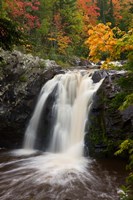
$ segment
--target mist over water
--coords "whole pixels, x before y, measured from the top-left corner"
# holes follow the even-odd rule
[[[53,199],[56,200],[98,200],[96,199],[105,200],[118,200],[119,198],[117,192],[119,183],[117,184],[115,174],[109,175],[105,169],[103,172],[99,165],[95,161],[88,157],[84,158],[84,144],[85,128],[93,100],[96,92],[100,86],[103,80],[98,83],[93,83],[92,79],[88,72],[73,71],[65,74],[58,75],[44,85],[39,95],[37,104],[26,131],[24,141],[24,149],[14,151],[10,153],[3,153],[1,157],[0,172],[0,199],[3,200],[49,200]],[[38,131],[40,126],[40,122],[43,116],[44,108],[46,108],[51,94],[54,95],[54,101],[51,105],[51,111],[52,121],[49,132],[50,139],[46,149],[45,146],[46,142],[42,139],[36,150],[36,142],[38,139],[40,133]],[[42,145],[44,145],[45,152],[42,151]],[[42,130],[41,135],[45,134],[45,130]]]

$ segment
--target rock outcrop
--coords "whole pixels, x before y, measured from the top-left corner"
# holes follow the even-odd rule
[[[31,54],[27,55],[17,51],[10,52],[4,51],[0,48],[0,148],[21,148],[25,130],[34,109],[37,99],[39,93],[41,88],[45,83],[47,81],[54,77],[55,75],[60,73],[64,73],[61,67],[57,65],[55,61],[47,60],[40,59],[39,57],[33,57]],[[86,126],[86,132],[85,143],[88,148],[91,155],[102,154],[106,155],[110,152],[114,152],[120,141],[124,139],[128,136],[133,134],[133,105],[124,111],[115,110],[111,105],[112,99],[122,90],[118,84],[117,85],[117,80],[126,73],[122,71],[118,73],[117,71],[96,70],[93,75],[92,78],[94,82],[98,82],[101,78],[105,78],[95,97],[89,120],[89,125]],[[88,67],[92,63],[87,63],[87,61],[83,61],[82,64],[79,59],[75,59],[78,64],[77,69],[81,68],[86,69],[84,65]],[[54,97],[51,96],[49,100],[49,105],[45,111],[47,116],[50,117],[50,110],[51,105],[50,103]],[[45,129],[48,129],[47,124],[47,118],[45,125]],[[95,66],[92,66],[91,69]]]
[[[104,78],[104,80],[94,99],[94,101],[90,116],[88,129],[89,129],[85,139],[86,144],[89,148],[89,154],[93,156],[108,156],[113,155],[121,141],[129,137],[133,137],[133,106],[128,107],[126,110],[122,111],[121,112],[118,108],[116,109],[113,104],[113,101],[118,93],[122,92],[122,88],[119,86],[118,82],[119,78],[126,75],[126,72],[122,71],[96,71],[93,76],[93,80],[94,82],[98,82],[101,78]]]
[[[45,82],[54,77],[56,74],[63,73],[61,67],[57,65],[55,61],[47,60],[40,59],[39,57],[34,57],[31,55],[22,54],[21,52],[17,51],[10,52],[0,49],[0,148],[16,148],[21,147],[23,139],[24,131],[30,118],[37,100],[37,97],[41,88]]]

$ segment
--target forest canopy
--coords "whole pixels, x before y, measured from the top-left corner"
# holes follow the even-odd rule
[[[53,58],[58,59],[74,55],[87,58],[90,52],[92,59],[92,46],[88,42],[90,37],[87,32],[93,30],[100,25],[97,24],[103,24],[102,26],[106,25],[107,23],[111,23],[110,29],[117,28],[122,32],[123,30],[125,34],[132,30],[133,20],[133,5],[132,0],[118,1],[120,0],[48,0],[2,0],[0,6],[0,15],[1,21],[4,20],[10,21],[7,26],[6,29],[9,30],[9,35],[12,34],[9,27],[15,26],[14,22],[16,23],[15,32],[17,29],[16,36],[17,40],[19,31],[20,39],[24,34],[29,39],[22,43],[30,43],[30,51],[39,54],[40,56]],[[1,43],[0,45],[6,47],[7,49],[17,45],[13,37],[7,46]],[[3,29],[0,24],[0,37],[4,36],[3,35]],[[115,39],[119,38],[124,35],[115,34]],[[110,41],[113,45],[114,41],[114,37],[110,36]],[[18,46],[20,42],[18,40]],[[102,39],[99,41],[102,42]],[[93,42],[95,43],[95,39]]]

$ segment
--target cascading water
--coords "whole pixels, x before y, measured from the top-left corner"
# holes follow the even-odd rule
[[[119,196],[117,192],[118,185],[116,185],[116,181],[113,174],[109,176],[107,172],[99,167],[97,163],[91,159],[83,157],[84,144],[85,128],[93,100],[94,95],[103,81],[102,79],[99,83],[93,83],[92,79],[87,71],[80,72],[70,72],[56,76],[45,84],[41,90],[35,110],[27,128],[24,140],[24,149],[15,151],[12,153],[2,154],[2,164],[0,164],[0,200],[31,200],[29,199],[38,200],[98,200],[96,199],[105,200],[119,200]],[[47,133],[51,137],[47,146],[44,135]]]
[[[37,105],[25,134],[24,145],[24,149],[34,149],[35,142],[37,137],[37,131],[40,119],[42,114],[43,108],[45,106],[47,99],[52,92],[57,86],[56,98],[51,109],[55,119],[49,132],[51,132],[51,140],[48,149],[49,152],[56,152],[65,153],[81,157],[83,155],[84,137],[84,132],[86,123],[88,116],[89,111],[91,107],[94,95],[97,90],[101,84],[102,80],[98,83],[93,83],[93,79],[87,75],[89,74],[81,74],[81,72],[68,72],[68,73],[55,76],[52,80],[48,81],[43,87],[40,93]]]

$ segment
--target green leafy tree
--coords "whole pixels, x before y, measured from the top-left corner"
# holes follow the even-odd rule
[[[100,16],[98,17],[99,21],[105,24],[106,23],[107,23],[106,15],[107,17],[106,13],[108,9],[108,0],[97,0],[97,5],[100,9]]]
[[[107,19],[107,22],[111,22],[113,28],[115,26],[115,22],[114,11],[114,5],[112,0],[110,0],[108,5],[109,5],[108,13],[107,17],[106,21]]]
[[[14,45],[21,45],[25,43],[25,39],[24,35],[20,29],[19,28],[18,24],[17,24],[9,19],[4,18],[0,18],[0,47],[1,47],[6,50],[10,50],[12,49]]]
[[[124,153],[126,153],[128,155],[129,159],[129,164],[127,165],[127,169],[130,170],[129,176],[128,176],[126,180],[127,184],[126,186],[122,187],[122,188],[124,192],[121,194],[122,198],[122,199],[127,200],[132,200],[133,198],[133,189],[132,191],[133,187],[133,139],[127,139],[125,140],[120,144],[119,149],[115,154],[116,155],[120,155]]]
[[[41,23],[40,29],[36,32],[37,43],[36,45],[37,49],[39,46],[43,45],[44,47],[43,51],[48,55],[54,54],[63,54],[67,55],[72,54],[70,53],[76,54],[80,43],[83,43],[82,35],[83,31],[83,22],[81,13],[79,12],[77,7],[76,0],[66,0],[68,1],[62,0],[64,1],[58,0],[51,0],[48,2],[45,0],[41,0],[40,12],[39,15]],[[61,51],[61,48],[63,48],[63,51]]]

